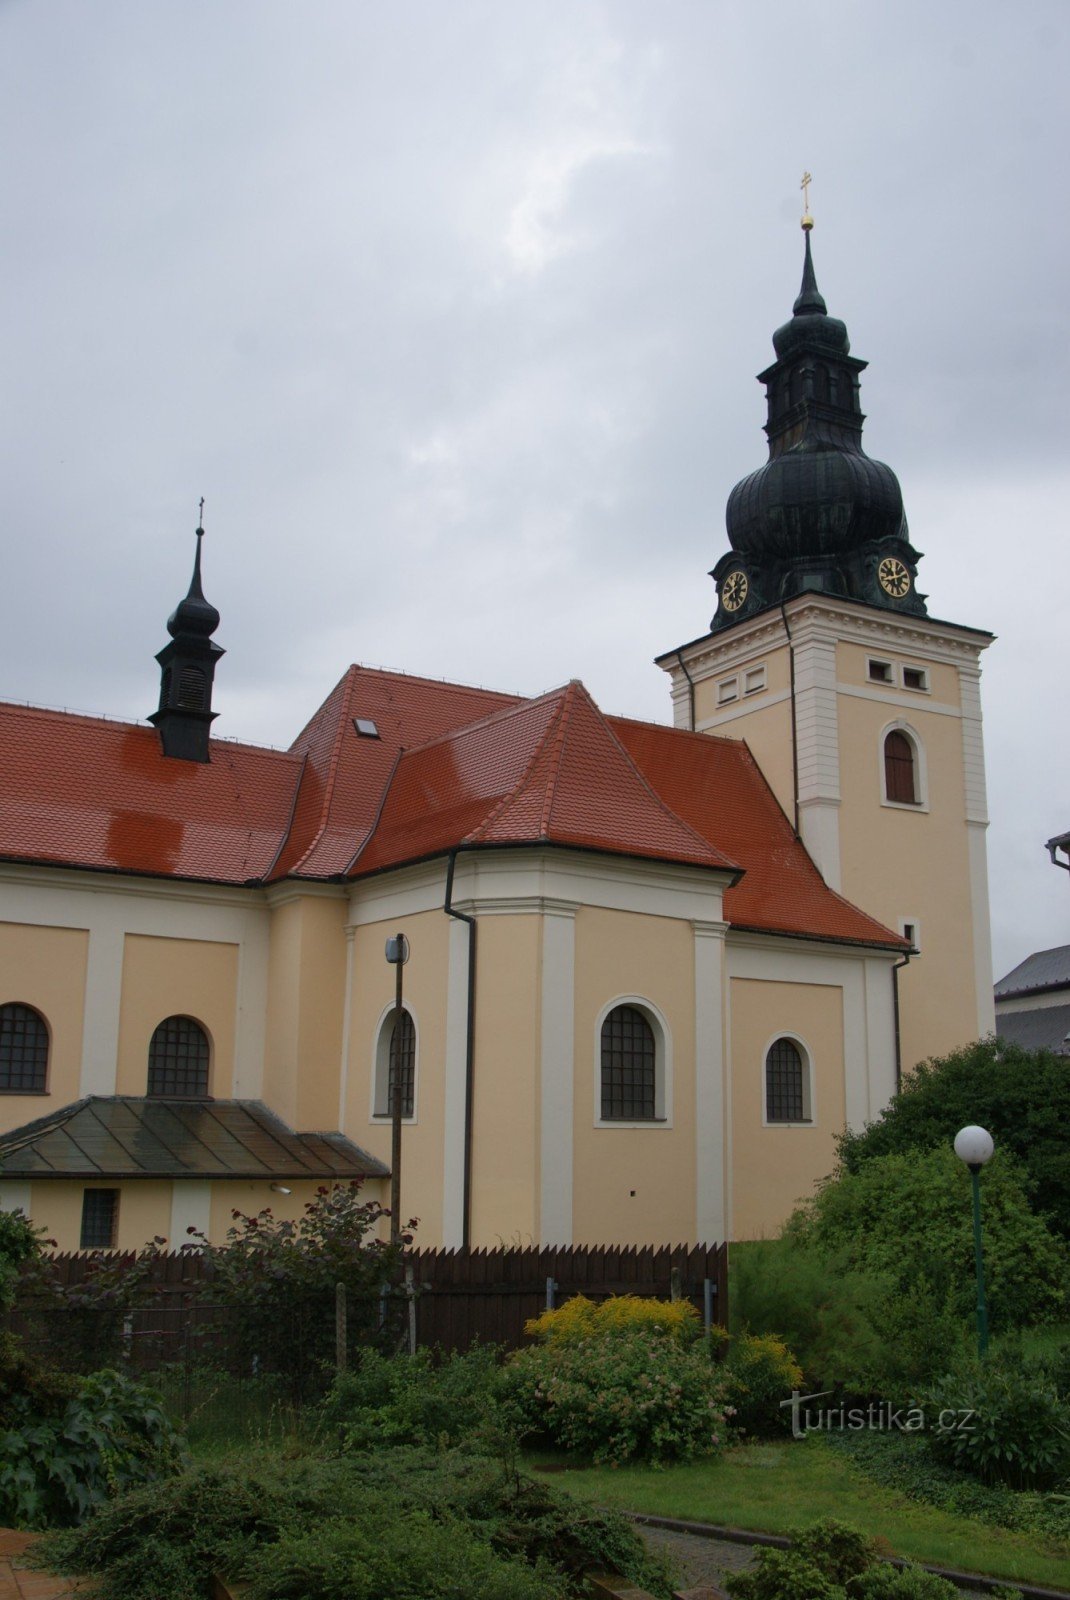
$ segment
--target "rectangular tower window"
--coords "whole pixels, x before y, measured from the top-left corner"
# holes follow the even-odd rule
[[[927,692],[929,687],[928,674],[924,669],[903,666],[903,688],[916,691]]]
[[[721,681],[717,686],[718,705],[723,705],[737,700],[739,696],[739,681],[737,677],[733,677]]]
[[[869,659],[868,664],[868,677],[872,681],[891,684],[893,680],[893,671],[891,662]]]
[[[764,690],[766,686],[766,668],[764,664],[747,670],[744,676],[744,695],[751,695]]]

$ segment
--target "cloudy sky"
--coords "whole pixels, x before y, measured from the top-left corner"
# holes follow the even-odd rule
[[[651,658],[707,629],[729,488],[765,457],[760,371],[798,288],[800,173],[810,168],[819,284],[865,360],[866,448],[898,471],[932,614],[997,632],[984,677],[996,971],[1070,936],[1070,880],[1049,865],[1042,841],[1070,827],[1070,742],[1066,733],[1068,264],[1067,147],[1070,9],[1065,0],[762,1],[520,0],[0,0],[0,426],[5,573],[0,688],[5,697],[136,718],[154,709],[165,619],[187,584],[199,496],[206,496],[205,590],[222,613],[218,733],[286,746],[350,660],[533,693],[578,675],[606,710],[669,721],[668,683]]]

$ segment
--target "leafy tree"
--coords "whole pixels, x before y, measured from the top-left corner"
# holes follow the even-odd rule
[[[35,1228],[20,1210],[12,1211],[0,1210],[0,1310],[9,1309],[14,1302],[16,1289],[23,1263],[42,1261],[45,1242],[54,1245],[54,1241],[45,1241],[43,1229]]]
[[[981,1124],[992,1134],[998,1149],[1009,1151],[1019,1159],[1036,1209],[1048,1215],[1062,1236],[1070,1238],[1070,1145],[1065,1131],[1070,1121],[1070,1062],[1045,1050],[1029,1050],[991,1036],[939,1058],[923,1061],[906,1077],[902,1089],[876,1121],[857,1134],[844,1133],[838,1147],[842,1169],[858,1174],[867,1162],[886,1155],[951,1146],[954,1136],[965,1124]]]
[[[827,1180],[812,1200],[795,1212],[784,1231],[787,1237],[822,1251],[839,1253],[849,1269],[878,1274],[895,1283],[901,1294],[909,1294],[919,1284],[969,1318],[974,1302],[974,1248],[969,1183],[965,1169],[949,1146],[875,1156]],[[1065,1310],[1070,1271],[1070,1249],[1030,1207],[1018,1164],[1007,1153],[998,1153],[985,1170],[983,1206],[986,1273],[992,1327],[1023,1325],[1057,1319]]]

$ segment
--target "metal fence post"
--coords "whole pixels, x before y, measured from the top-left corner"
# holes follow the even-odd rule
[[[678,1302],[682,1297],[682,1273],[679,1267],[675,1266],[671,1268],[670,1279],[670,1298],[672,1302]]]
[[[545,1283],[545,1292],[546,1298],[545,1302],[546,1310],[555,1310],[555,1296],[558,1287],[553,1277],[551,1276],[546,1278]]]
[[[703,1288],[704,1310],[704,1327],[707,1337],[711,1334],[713,1315],[714,1285],[712,1280],[708,1277],[704,1279]]]
[[[417,1324],[416,1301],[414,1279],[414,1270],[411,1263],[406,1263],[404,1272],[405,1290],[407,1301],[408,1327],[408,1346],[410,1356],[415,1354],[416,1348]]]

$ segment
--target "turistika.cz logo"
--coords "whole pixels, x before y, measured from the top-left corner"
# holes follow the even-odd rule
[[[921,1407],[897,1407],[887,1401],[873,1401],[865,1406],[850,1406],[844,1401],[829,1407],[817,1406],[811,1409],[809,1402],[819,1401],[833,1395],[835,1390],[804,1394],[794,1388],[790,1398],[779,1403],[781,1409],[791,1407],[793,1437],[802,1439],[811,1431],[922,1431],[929,1429],[941,1432],[972,1431],[975,1411],[965,1408],[944,1408],[934,1420]]]

